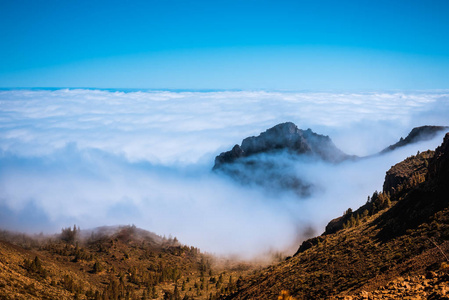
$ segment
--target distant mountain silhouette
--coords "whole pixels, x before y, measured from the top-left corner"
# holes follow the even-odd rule
[[[389,146],[379,153],[382,154],[392,151],[398,148],[422,141],[430,140],[436,136],[440,132],[449,128],[449,127],[445,126],[431,126],[427,125],[413,128],[411,132],[409,133],[405,139],[401,137],[401,138],[398,142],[394,144]]]

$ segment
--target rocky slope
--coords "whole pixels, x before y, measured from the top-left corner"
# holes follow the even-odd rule
[[[425,297],[429,299],[445,299],[449,286],[448,264],[449,246],[449,134],[446,134],[442,145],[435,150],[433,156],[425,158],[429,165],[422,164],[423,156],[409,158],[409,162],[404,162],[408,174],[424,174],[423,181],[412,181],[408,184],[391,185],[391,192],[374,193],[369,202],[355,212],[348,210],[342,218],[346,218],[343,228],[310,240],[303,243],[296,255],[279,264],[260,271],[241,282],[236,292],[223,296],[222,299],[275,299],[286,291],[297,299],[377,299],[403,299],[407,297]],[[415,159],[417,168],[410,167]],[[399,185],[403,186],[401,190],[396,189]],[[429,278],[427,274],[436,274]],[[426,167],[426,171],[419,170]]]
[[[441,272],[435,272],[431,271],[424,275],[419,275],[403,277],[401,276],[391,281],[387,284],[372,291],[361,291],[356,294],[350,296],[348,295],[343,295],[335,297],[334,299],[349,300],[378,299],[437,299],[441,300],[445,299],[449,299],[449,276],[447,273],[448,269]]]
[[[399,163],[395,165],[389,170],[387,171],[383,187],[383,191],[392,194],[397,193],[409,186],[415,185],[417,181],[423,182],[428,172],[428,167],[430,159],[432,159],[434,155],[434,151],[429,150],[418,154],[416,156],[410,157]]]
[[[408,157],[403,161],[392,166],[386,173],[386,174],[383,186],[383,192],[379,192],[375,191],[366,204],[362,206],[354,212],[350,211],[346,212],[343,216],[331,220],[326,226],[324,234],[332,234],[344,228],[344,225],[349,223],[354,216],[359,216],[360,217],[373,214],[391,205],[392,198],[397,200],[411,189],[424,181],[428,173],[429,162],[433,157],[435,152],[430,149],[415,156]]]

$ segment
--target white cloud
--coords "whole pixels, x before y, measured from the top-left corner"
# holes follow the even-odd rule
[[[214,157],[248,136],[256,135],[278,123],[292,121],[302,128],[329,135],[341,149],[349,153],[363,155],[379,151],[407,134],[413,127],[428,124],[449,125],[449,94],[445,92],[325,93],[274,92],[256,91],[178,92],[163,91],[135,92],[119,92],[95,90],[60,90],[52,91],[0,90],[0,207],[5,211],[0,225],[8,227],[20,226],[20,219],[30,214],[29,207],[39,216],[23,223],[37,230],[66,226],[74,222],[84,227],[133,223],[161,234],[173,234],[185,242],[213,252],[238,252],[253,253],[274,247],[286,247],[297,238],[299,228],[314,224],[320,232],[328,220],[339,215],[348,207],[358,208],[375,189],[382,189],[383,175],[391,165],[411,154],[437,146],[441,141],[441,136],[427,143],[412,146],[382,157],[335,166],[324,164],[294,162],[296,172],[324,189],[303,200],[288,192],[268,193],[261,189],[241,186],[224,177],[211,173]]]

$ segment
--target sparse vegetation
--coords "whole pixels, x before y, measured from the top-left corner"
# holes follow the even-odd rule
[[[25,259],[23,263],[23,267],[30,273],[35,274],[43,278],[45,278],[47,275],[47,270],[44,268],[43,267],[41,262],[38,256],[35,256],[35,257],[33,260]]]
[[[53,299],[57,298],[70,299],[217,299],[220,295],[234,291],[236,284],[234,278],[241,278],[253,270],[252,267],[237,269],[230,267],[226,269],[213,257],[202,253],[196,248],[182,245],[173,237],[164,238],[131,226],[121,227],[112,232],[99,230],[86,235],[78,226],[63,228],[60,235],[49,237],[40,236],[32,237],[2,231],[0,235],[0,266],[4,267],[0,272],[0,286],[8,287],[0,290],[0,297],[7,297],[11,292],[22,294],[31,299]],[[5,271],[10,270],[14,276]]]

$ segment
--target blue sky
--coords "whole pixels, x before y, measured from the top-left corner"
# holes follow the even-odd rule
[[[190,89],[270,89],[311,90],[434,89],[449,89],[449,1],[273,1],[254,0],[180,1],[167,0],[151,1],[42,1],[0,0],[0,87],[68,87]]]

